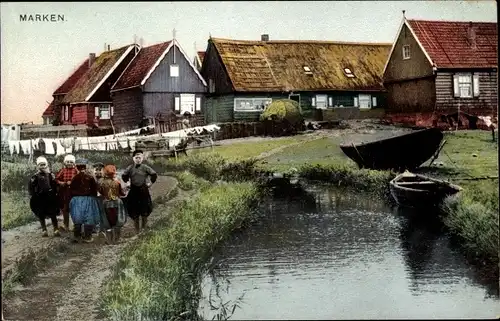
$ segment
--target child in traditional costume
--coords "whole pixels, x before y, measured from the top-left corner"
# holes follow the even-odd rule
[[[71,197],[70,205],[69,205],[71,217],[74,225],[74,237],[77,242],[82,239],[86,242],[93,242],[92,233],[96,225],[98,225],[100,221],[100,211],[97,199],[98,185],[93,175],[87,171],[87,161],[82,159],[75,162],[78,173],[72,180],[70,185]],[[83,228],[83,236],[82,233],[82,226]]]
[[[106,235],[106,231],[110,228],[106,218],[106,215],[104,211],[103,204],[103,199],[102,195],[98,192],[97,200],[99,205],[100,211],[100,221],[99,226],[94,229],[94,233],[96,233],[100,232],[104,235]],[[98,187],[103,178],[103,168],[105,167],[103,163],[99,162],[93,164],[93,173],[96,180]]]
[[[143,164],[144,156],[143,152],[140,149],[133,152],[133,158],[134,164],[129,166],[122,175],[122,180],[126,183],[130,181],[130,189],[128,193],[126,202],[128,215],[134,220],[134,226],[137,233],[139,233],[141,228],[139,218],[142,218],[142,228],[144,229],[147,225],[147,220],[152,211],[152,201],[149,188],[157,179],[157,174],[150,166]],[[149,177],[150,182],[146,181]]]
[[[47,237],[48,235],[45,219],[49,218],[51,219],[54,231],[54,236],[60,236],[57,218],[60,209],[57,194],[57,183],[54,174],[50,172],[47,160],[43,157],[38,157],[36,161],[38,172],[30,178],[28,189],[30,197],[30,207],[35,216],[39,219],[42,229],[42,236]]]
[[[66,155],[64,158],[64,167],[58,172],[56,176],[56,180],[59,185],[59,193],[60,205],[63,216],[64,229],[69,232],[69,205],[71,198],[70,185],[71,181],[79,171],[75,167],[75,157],[72,155]]]
[[[121,198],[125,196],[125,192],[120,182],[116,177],[116,167],[113,165],[108,165],[104,167],[104,176],[99,185],[99,192],[103,198],[103,206],[109,228],[106,232],[107,240],[111,243],[118,243],[121,233],[121,229],[126,221],[126,210],[123,202]]]

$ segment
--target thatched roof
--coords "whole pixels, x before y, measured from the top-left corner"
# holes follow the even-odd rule
[[[89,64],[88,57],[84,62],[80,64],[78,68],[71,74],[71,76],[66,79],[63,84],[56,89],[56,91],[54,91],[53,95],[60,95],[67,94],[76,84],[81,77],[88,71],[89,67]]]
[[[382,77],[384,67],[392,44],[360,43],[332,42],[324,41],[252,41],[211,38],[210,40],[214,45],[224,64],[235,91],[239,92],[272,91],[325,91],[330,90],[353,91],[383,91]],[[345,68],[349,69],[355,77],[350,76],[346,73]]]
[[[111,51],[106,51],[99,55],[91,66],[79,80],[67,95],[63,98],[63,103],[71,103],[84,102],[88,96],[90,94],[94,91],[101,81],[105,78],[115,65],[126,53],[128,49],[132,47],[132,45],[128,45]]]

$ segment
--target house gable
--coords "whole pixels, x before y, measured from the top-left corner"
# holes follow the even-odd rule
[[[432,61],[422,47],[414,33],[405,20],[404,20],[397,35],[397,37],[393,45],[385,67],[383,76],[384,82],[396,81],[401,80],[416,79],[433,75]],[[409,58],[405,59],[403,55],[404,46],[409,46]]]
[[[209,39],[206,52],[205,50],[204,60],[201,69],[201,73],[206,80],[208,84],[208,92],[222,94],[234,92],[234,88],[226,69],[223,63],[219,53],[216,48],[211,39]]]
[[[176,93],[183,92],[189,92],[202,93],[206,91],[206,83],[204,79],[187,55],[175,40],[174,40],[165,51],[158,59],[141,82],[144,92],[172,92]],[[171,74],[171,65],[178,66],[178,76],[174,77]]]

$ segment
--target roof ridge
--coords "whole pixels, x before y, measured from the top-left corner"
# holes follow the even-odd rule
[[[342,41],[320,40],[272,40],[268,41],[252,40],[245,40],[222,38],[212,38],[210,39],[217,41],[239,42],[251,44],[252,43],[265,45],[266,44],[277,44],[284,43],[282,44],[291,43],[295,44],[298,43],[303,43],[307,44],[311,43],[328,44],[335,44],[344,45],[342,44],[351,45],[355,45],[378,46],[388,46],[386,45],[392,46],[392,43],[388,42],[358,42]]]
[[[448,23],[467,23],[467,24],[472,22],[473,23],[495,24],[497,24],[497,22],[483,21],[477,21],[453,20],[438,20],[420,19],[407,19],[407,21],[425,22],[429,22]]]

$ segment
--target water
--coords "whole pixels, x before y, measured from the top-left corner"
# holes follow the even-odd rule
[[[323,188],[310,188],[313,196],[309,202],[273,201],[269,206],[267,220],[223,245],[215,255],[216,269],[204,278],[203,285],[204,298],[200,303],[200,313],[207,319],[217,318],[221,303],[227,303],[226,310],[231,310],[235,303],[239,304],[231,318],[235,320],[262,319],[317,319],[478,318],[491,318],[500,315],[500,302],[498,298],[498,272],[472,266],[436,224],[424,223],[407,217],[414,214],[388,208],[379,202],[368,199],[361,194],[349,194]]]

